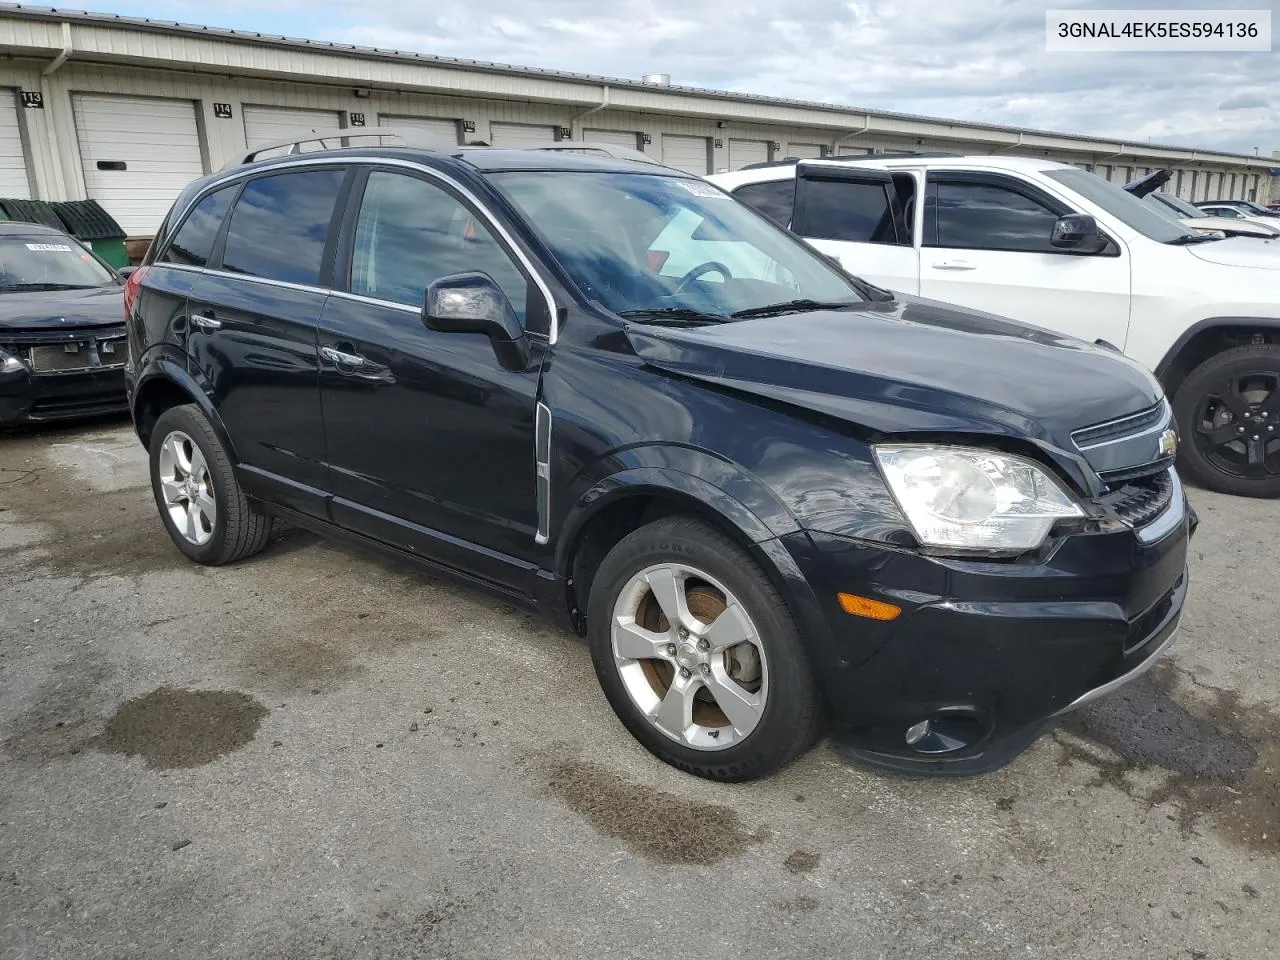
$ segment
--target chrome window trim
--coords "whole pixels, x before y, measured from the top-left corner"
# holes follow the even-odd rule
[[[398,167],[420,173],[454,190],[475,209],[493,232],[498,235],[530,276],[544,297],[549,316],[549,343],[553,345],[558,341],[558,311],[549,287],[521,247],[490,210],[467,188],[451,177],[427,165],[397,158],[357,155],[338,157],[330,156],[305,159],[287,157],[246,168],[238,168],[208,183],[182,210],[175,222],[182,223],[193,207],[212,192],[234,182],[274,171],[285,172],[299,167],[355,165]],[[156,262],[156,266],[174,267],[268,283],[296,289],[322,290],[333,295],[350,295],[343,291],[312,285],[303,285],[242,274]],[[365,298],[372,302],[403,307],[407,305]],[[166,237],[165,252],[172,240]]]

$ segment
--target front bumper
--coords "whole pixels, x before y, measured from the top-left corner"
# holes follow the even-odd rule
[[[861,761],[902,772],[960,775],[994,770],[1021,752],[1063,714],[1113,690],[1147,670],[1173,641],[1187,590],[1186,554],[1195,518],[1181,491],[1163,515],[1142,531],[1070,534],[1038,562],[999,562],[938,558],[827,534],[811,533],[789,537],[786,544],[818,599],[835,642],[820,673],[835,722],[835,738],[842,753]],[[904,611],[896,620],[883,622],[849,616],[837,605],[836,594],[842,590],[896,603]]]
[[[8,373],[0,372],[0,424],[36,423],[123,412],[129,409],[125,393],[124,368],[124,328],[120,325],[89,329],[17,331],[6,330],[0,341],[0,349],[22,361],[24,368]],[[51,353],[68,369],[41,369],[41,364]]]

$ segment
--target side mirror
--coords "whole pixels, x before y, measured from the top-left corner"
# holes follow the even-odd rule
[[[1099,253],[1106,248],[1107,240],[1100,234],[1096,221],[1092,216],[1080,214],[1069,214],[1059,218],[1052,228],[1050,243],[1053,247],[1085,254],[1094,254]]]
[[[530,351],[524,332],[507,296],[490,277],[481,273],[460,273],[438,279],[427,287],[424,299],[423,322],[429,329],[441,332],[475,333],[487,335],[503,368],[520,371],[528,366]]]

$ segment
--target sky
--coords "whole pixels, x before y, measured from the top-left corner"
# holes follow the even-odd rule
[[[1272,9],[1276,32],[1280,34],[1280,0],[1113,0],[1106,2],[1003,0],[537,0],[206,0],[72,0],[67,7],[633,79],[650,72],[669,73],[673,83],[970,121],[1249,153],[1280,151],[1280,57],[1273,53],[1045,53],[1045,9]]]

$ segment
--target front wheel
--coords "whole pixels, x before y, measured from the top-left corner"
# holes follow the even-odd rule
[[[1175,394],[1173,406],[1181,437],[1179,465],[1184,475],[1207,488],[1224,493],[1255,497],[1280,497],[1280,344],[1254,344],[1224,351],[1205,360],[1188,375]]]
[[[688,518],[668,518],[648,525],[623,538],[604,559],[592,582],[588,611],[588,634],[597,676],[614,711],[632,734],[660,759],[695,775],[718,780],[749,780],[769,774],[812,744],[820,728],[820,702],[799,631],[778,591],[744,549],[720,532]]]

